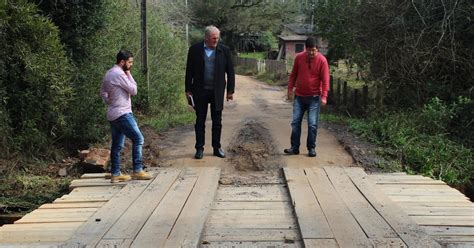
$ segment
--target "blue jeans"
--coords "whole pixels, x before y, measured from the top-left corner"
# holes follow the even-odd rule
[[[303,97],[299,96],[295,96],[293,108],[293,119],[291,125],[292,129],[291,138],[291,148],[294,150],[299,150],[301,133],[301,126],[303,117],[305,112],[307,111],[308,133],[306,145],[308,150],[316,148],[316,143],[318,123],[319,118],[320,106],[320,97],[318,96]]]
[[[128,113],[121,116],[117,119],[113,121],[110,121],[112,135],[111,156],[111,174],[114,176],[120,175],[120,154],[123,147],[124,147],[125,137],[128,137],[133,142],[132,148],[133,172],[139,172],[143,170],[142,155],[142,147],[144,142],[144,138],[132,113]]]

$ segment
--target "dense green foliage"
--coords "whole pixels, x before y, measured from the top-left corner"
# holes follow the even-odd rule
[[[0,82],[2,121],[0,125],[5,133],[1,135],[6,143],[2,143],[1,155],[6,156],[21,149],[26,153],[36,154],[47,151],[53,143],[64,136],[67,131],[67,109],[73,89],[70,84],[71,70],[69,61],[60,42],[58,29],[46,18],[36,14],[37,12],[35,5],[22,0],[17,0],[1,6],[0,14],[2,19],[0,35],[1,48],[0,53],[1,61]]]
[[[138,95],[132,98],[134,111],[140,119],[140,124],[149,118],[149,123],[159,122],[161,128],[190,120],[184,97],[184,67],[186,50],[183,38],[174,36],[170,27],[162,21],[159,8],[153,5],[148,9],[149,69],[149,85],[140,69],[141,50],[140,7],[128,1],[101,0],[81,1],[61,1],[9,0],[0,2],[0,41],[3,45],[0,54],[0,205],[28,208],[54,199],[66,189],[69,178],[57,178],[57,167],[49,168],[47,161],[59,158],[63,150],[75,152],[107,137],[109,129],[105,115],[106,107],[99,96],[99,89],[105,72],[114,65],[117,52],[124,47],[134,53],[135,61],[132,73],[138,84]]]
[[[473,103],[465,99],[459,99],[456,103],[448,104],[435,98],[419,110],[387,113],[381,116],[372,117],[367,120],[353,119],[342,119],[354,131],[370,141],[383,147],[383,155],[389,159],[403,165],[405,170],[419,173],[440,179],[454,186],[474,188],[474,156],[472,142],[463,144],[454,139],[449,127],[463,115],[464,107]],[[468,134],[470,126],[465,126],[463,133]]]
[[[194,0],[190,2],[194,25],[199,28],[209,25],[215,25],[221,30],[223,41],[233,49],[241,51],[253,51],[254,49],[261,50],[272,48],[276,46],[276,37],[282,29],[283,25],[293,20],[298,11],[297,3],[294,1],[266,1],[262,0],[250,1],[234,1],[220,0],[216,1],[202,0]]]
[[[328,38],[330,47],[329,56],[331,60],[348,59],[366,71],[366,80],[378,82],[386,89],[385,102],[395,108],[402,107],[421,106],[433,97],[452,102],[460,95],[470,97],[474,86],[474,58],[473,47],[474,31],[472,27],[472,3],[464,0],[458,1],[417,0],[413,1],[395,2],[390,0],[368,1],[335,0],[333,1],[317,1],[316,11],[318,31],[321,35]]]
[[[130,49],[135,55],[135,66],[132,72],[139,85],[139,95],[133,98],[135,111],[143,114],[164,115],[171,113],[182,113],[186,110],[182,90],[182,82],[186,50],[181,38],[173,37],[172,32],[160,18],[159,8],[150,8],[148,22],[150,84],[140,72],[140,9],[136,6],[126,2],[106,0],[63,2],[65,1],[38,1],[41,11],[33,4],[25,0],[12,1],[1,7],[2,23],[1,41],[6,46],[1,50],[2,62],[0,93],[1,97],[0,114],[2,137],[3,153],[23,150],[34,156],[49,150],[51,145],[63,146],[72,150],[87,147],[90,143],[98,141],[107,133],[108,127],[105,118],[105,107],[98,94],[103,75],[115,62],[115,55],[120,48]]]
[[[49,176],[41,176],[31,175],[28,173],[17,173],[14,175],[10,175],[7,177],[2,177],[0,180],[0,199],[0,203],[4,206],[13,206],[15,211],[23,211],[32,209],[46,202],[51,202],[61,196],[68,191],[70,180],[66,179],[56,179]],[[7,213],[10,211],[8,208],[2,211]]]
[[[378,1],[322,0],[317,2],[315,13],[318,34],[329,39],[329,49],[328,58],[333,62],[345,60],[347,66],[358,70],[357,79],[361,79],[375,91],[370,95],[377,95],[376,111],[371,111],[375,106],[367,106],[370,117],[368,121],[350,121],[353,129],[370,140],[385,147],[385,153],[402,164],[409,170],[440,178],[453,185],[463,185],[474,189],[473,160],[473,134],[474,104],[472,100],[472,91],[474,87],[474,65],[472,17],[473,4],[464,0],[449,1],[425,0],[403,1],[380,0]]]

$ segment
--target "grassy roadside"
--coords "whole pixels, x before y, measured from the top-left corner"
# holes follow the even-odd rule
[[[167,113],[154,117],[148,117],[144,118],[144,123],[153,127],[155,131],[159,132],[164,130],[170,127],[174,127],[174,126],[186,124],[193,123],[195,119],[195,115],[194,112],[190,111],[184,111],[181,113],[174,114]]]
[[[51,202],[69,192],[69,185],[71,181],[77,178],[81,175],[80,166],[73,164],[78,162],[78,159],[70,160],[66,159],[61,162],[46,161],[39,158],[31,159],[17,157],[7,160],[0,160],[0,215],[11,214],[24,214],[35,209],[40,205]],[[139,123],[152,126],[157,133],[171,127],[179,125],[193,123],[195,116],[193,112],[185,109],[180,113],[164,113],[159,116],[139,116]],[[77,168],[69,171],[67,176],[62,177],[58,175],[59,169],[68,167],[68,169]],[[66,154],[61,154],[58,150],[58,157],[66,157]],[[109,142],[103,142],[108,146]]]
[[[23,159],[16,158],[11,160],[4,160],[0,161],[0,168],[2,171],[0,179],[0,214],[21,213],[25,213],[30,211],[45,203],[50,202],[68,192],[68,187],[71,181],[75,178],[74,175],[63,177],[58,176],[58,171],[62,166],[55,164],[50,164],[45,161],[21,158]]]
[[[426,107],[425,110],[406,112],[394,112],[366,119],[362,119],[350,118],[343,116],[331,114],[323,114],[321,120],[346,125],[353,132],[367,141],[376,145],[382,148],[378,153],[388,162],[380,167],[389,166],[400,169],[411,174],[420,174],[444,181],[450,185],[461,190],[472,198],[474,191],[474,154],[473,149],[458,141],[446,133],[439,130],[427,130],[427,128],[434,126],[433,121],[426,116]]]

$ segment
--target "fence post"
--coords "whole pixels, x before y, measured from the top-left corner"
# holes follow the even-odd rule
[[[338,105],[342,102],[340,98],[341,98],[341,80],[339,79],[337,79],[336,91],[335,104]]]
[[[328,104],[333,104],[334,102],[334,88],[333,84],[334,80],[333,76],[330,76],[330,80],[329,82],[330,88],[328,100],[327,99]]]
[[[347,103],[347,81],[344,81],[343,84],[343,93],[342,91],[343,95],[343,104],[346,105]]]
[[[365,111],[367,107],[368,103],[368,87],[366,84],[363,88],[362,105],[363,103],[364,111]]]
[[[354,109],[356,113],[359,108],[360,110],[359,101],[359,89],[354,89],[353,92],[353,111]]]
[[[376,85],[376,106],[377,110],[381,110],[383,107],[383,96],[384,94],[382,85],[381,85],[379,81]]]

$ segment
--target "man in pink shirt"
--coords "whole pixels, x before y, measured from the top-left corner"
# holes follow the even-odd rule
[[[101,87],[100,94],[104,102],[108,105],[107,118],[110,124],[112,134],[111,157],[111,183],[127,181],[132,179],[141,180],[148,180],[152,178],[149,174],[143,171],[142,154],[142,147],[144,142],[144,138],[132,113],[131,102],[131,96],[137,94],[137,85],[131,74],[130,70],[133,65],[133,53],[122,49],[117,55],[116,64],[105,74]],[[132,176],[121,174],[120,167],[120,153],[124,145],[125,136],[132,140],[132,149],[133,171]]]
[[[304,114],[307,110],[308,132],[306,145],[308,150],[308,154],[311,158],[316,156],[316,142],[320,105],[326,105],[329,88],[329,67],[326,59],[319,51],[319,47],[314,38],[308,38],[305,43],[305,51],[296,55],[293,67],[288,84],[288,99],[292,99],[295,93],[293,109],[293,119],[291,125],[292,129],[291,138],[291,148],[284,149],[284,153],[291,155],[299,154],[300,139],[301,133],[301,125]]]

